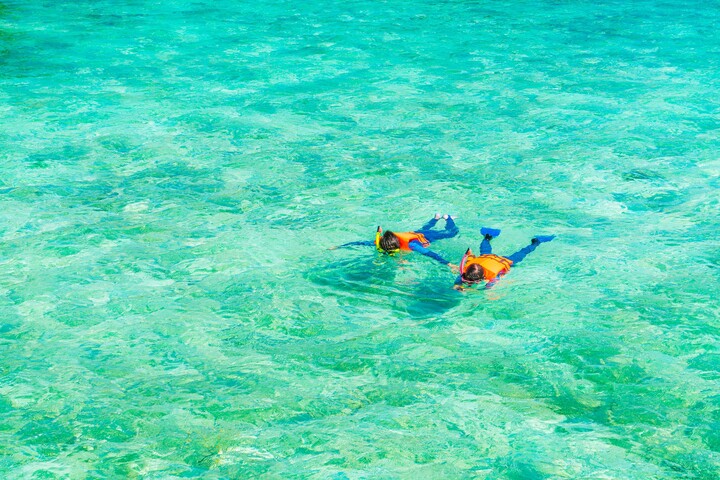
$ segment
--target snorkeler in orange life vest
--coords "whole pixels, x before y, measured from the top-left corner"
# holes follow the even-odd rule
[[[357,241],[344,244],[333,248],[341,248],[351,246],[374,246],[379,252],[394,255],[402,251],[412,251],[420,253],[457,270],[457,266],[452,264],[439,255],[428,248],[431,242],[456,236],[459,232],[452,216],[437,214],[419,229],[411,232],[395,232],[387,230],[383,232],[381,227],[377,228],[374,242],[370,241]],[[445,230],[431,230],[442,217],[445,221]]]
[[[475,257],[469,247],[460,263],[460,274],[456,279],[454,288],[458,290],[464,290],[465,286],[487,281],[486,288],[490,288],[504,275],[508,273],[512,266],[521,262],[527,254],[535,250],[539,244],[551,241],[556,237],[552,236],[537,236],[532,239],[530,245],[507,257],[492,254],[490,242],[493,238],[500,236],[501,230],[484,227],[480,230],[484,237],[480,247],[480,255]]]

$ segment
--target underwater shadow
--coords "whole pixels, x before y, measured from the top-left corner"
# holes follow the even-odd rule
[[[354,257],[327,263],[320,267],[313,268],[304,273],[304,277],[313,283],[322,287],[325,294],[334,296],[341,306],[359,308],[366,306],[390,310],[393,315],[421,320],[436,319],[440,321],[453,309],[460,304],[461,295],[452,289],[452,274],[440,275],[433,269],[428,271],[419,265],[393,258],[379,257]]]

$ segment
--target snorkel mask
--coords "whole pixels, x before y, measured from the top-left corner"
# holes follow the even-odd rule
[[[378,252],[387,254],[392,256],[396,254],[400,251],[399,249],[395,249],[390,251],[385,251],[380,245],[380,240],[382,236],[382,229],[379,225],[377,228],[375,239],[375,245],[376,249]]]

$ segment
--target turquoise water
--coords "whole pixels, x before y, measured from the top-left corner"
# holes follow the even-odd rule
[[[286,2],[197,1],[50,2],[0,2],[0,471],[2,478],[251,478],[716,479],[720,473],[720,244],[718,237],[720,166],[720,6],[719,2],[415,1]],[[468,245],[476,248],[481,224],[503,228],[494,251],[510,255],[537,233],[556,233],[492,290],[455,293],[452,273],[426,257],[380,258],[370,249],[326,249],[345,242],[372,239],[376,225],[399,230],[417,228],[437,211],[456,214],[461,234],[432,248],[457,263]]]

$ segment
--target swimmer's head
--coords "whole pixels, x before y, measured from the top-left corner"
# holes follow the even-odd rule
[[[479,264],[473,263],[468,266],[462,274],[461,278],[463,282],[470,284],[479,283],[484,279],[484,270]]]
[[[400,242],[397,236],[393,232],[388,230],[384,232],[382,236],[379,238],[378,245],[379,249],[389,254],[393,254],[397,253],[400,249]]]

